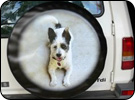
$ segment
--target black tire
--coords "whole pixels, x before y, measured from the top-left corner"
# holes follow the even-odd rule
[[[49,2],[40,5],[33,8],[24,15],[17,23],[14,28],[14,29],[16,28],[20,30],[21,31],[13,31],[9,39],[8,44],[7,52],[10,68],[13,74],[16,79],[21,85],[23,87],[28,91],[33,94],[42,98],[69,98],[77,95],[83,92],[91,86],[97,79],[102,72],[104,68],[106,58],[107,50],[107,45],[106,40],[101,27],[97,20],[94,18],[92,14],[91,14],[86,10],[78,6],[71,3],[65,2]],[[93,72],[91,76],[84,82],[76,87],[73,88],[69,90],[63,91],[51,91],[43,89],[39,87],[33,83],[27,78],[23,72],[20,67],[21,66],[19,62],[13,62],[11,58],[12,57],[17,58],[19,53],[19,48],[18,50],[19,45],[19,41],[21,38],[23,31],[27,26],[25,26],[25,19],[29,19],[30,17],[34,16],[34,13],[32,14],[33,11],[42,12],[50,10],[54,10],[52,9],[59,9],[68,10],[76,13],[80,15],[88,21],[93,27],[96,31],[100,41],[101,49],[99,59],[94,71]],[[11,45],[14,44],[16,45],[16,49],[12,50],[11,50],[9,46]],[[18,41],[16,41],[12,38],[13,36],[17,38]],[[38,7],[42,8],[44,9],[37,9]]]

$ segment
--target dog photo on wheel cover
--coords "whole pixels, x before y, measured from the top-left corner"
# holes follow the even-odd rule
[[[57,77],[55,73],[57,72],[55,72],[58,68],[60,69],[64,69],[66,71],[65,74],[63,81],[63,85],[67,87],[68,86],[70,86],[70,78],[72,71],[72,55],[71,46],[73,38],[71,34],[71,32],[70,32],[68,27],[64,28],[62,28],[60,23],[55,24],[56,28],[55,30],[51,28],[48,29],[49,43],[50,43],[49,46],[51,51],[49,64],[48,69],[49,74],[51,78],[51,81],[50,86],[56,86],[57,84]]]

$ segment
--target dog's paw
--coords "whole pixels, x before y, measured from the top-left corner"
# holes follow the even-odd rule
[[[51,87],[55,87],[57,84],[57,82],[56,81],[52,81],[50,84]]]
[[[62,84],[66,87],[69,87],[71,85],[70,82],[65,82]]]

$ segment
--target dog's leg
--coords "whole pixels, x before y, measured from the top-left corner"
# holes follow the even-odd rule
[[[53,87],[55,87],[57,84],[57,79],[55,74],[55,70],[57,70],[50,67],[49,69],[49,73],[51,78],[50,86]]]
[[[65,68],[66,72],[63,83],[63,85],[67,87],[70,86],[70,77],[72,72],[72,68],[71,67],[69,68]]]

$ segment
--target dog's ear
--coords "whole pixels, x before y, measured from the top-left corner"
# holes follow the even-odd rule
[[[48,34],[50,42],[51,44],[53,41],[54,39],[55,41],[56,35],[53,29],[51,28],[48,29]]]
[[[69,27],[65,28],[64,33],[63,31],[62,37],[64,37],[68,45],[70,43],[71,37],[69,32],[69,28],[67,28]]]

